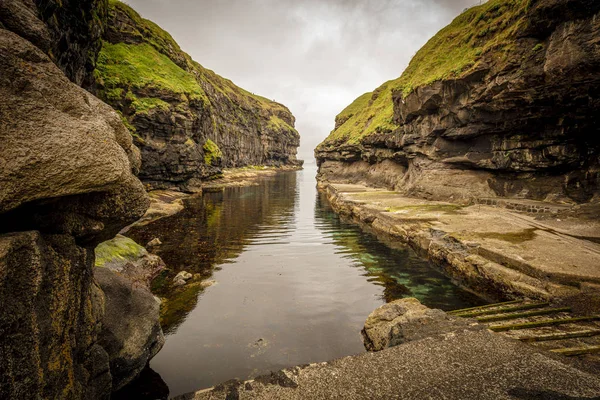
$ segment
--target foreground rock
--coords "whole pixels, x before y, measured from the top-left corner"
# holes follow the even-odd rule
[[[421,255],[428,258],[440,267],[445,274],[453,278],[460,284],[492,299],[500,300],[526,297],[541,299],[563,298],[576,295],[600,282],[600,245],[596,242],[600,236],[600,224],[594,214],[572,214],[567,209],[553,218],[540,218],[538,214],[524,213],[486,205],[462,206],[457,204],[437,202],[404,197],[401,193],[379,190],[360,185],[331,184],[325,187],[328,197],[334,209],[341,214],[374,230],[383,240],[400,241],[408,244]]]
[[[110,370],[113,377],[112,386],[113,391],[118,390],[135,379],[162,347],[164,343],[164,338],[159,321],[160,309],[160,300],[153,295],[147,287],[134,285],[122,275],[108,268],[96,267],[93,275],[104,295],[105,313],[101,320],[102,328],[99,334],[99,344],[107,351],[110,362]]]
[[[585,372],[563,362],[554,356],[484,330],[476,331],[467,330],[448,333],[410,342],[374,353],[367,353],[318,364],[287,369],[246,382],[230,381],[213,388],[178,397],[176,400],[233,399],[408,399],[490,400],[595,398],[600,395],[600,379],[597,375]]]
[[[483,328],[466,320],[452,317],[440,310],[427,308],[414,298],[406,298],[387,303],[373,311],[367,319],[361,332],[365,347],[369,351],[380,351],[386,348],[396,346],[408,342],[425,338],[431,336],[459,330],[474,330]]]
[[[29,1],[0,3],[0,165],[0,300],[3,310],[0,316],[0,398],[17,400],[35,398],[62,399],[100,399],[109,397],[114,383],[119,384],[118,370],[111,368],[109,344],[100,342],[99,335],[107,304],[110,310],[114,299],[100,290],[93,280],[94,249],[98,243],[113,237],[120,229],[143,215],[149,204],[143,185],[134,175],[140,164],[139,154],[120,118],[110,107],[71,82],[43,51],[51,52],[45,39],[61,32],[69,37],[60,41],[64,53],[53,53],[54,58],[66,54],[63,66],[71,65],[73,80],[84,79],[86,67],[69,61],[74,57],[89,61],[90,46],[77,46],[74,32],[66,27],[53,30],[52,25],[72,21],[96,20],[94,1],[64,2],[46,10],[52,21],[47,31],[37,17],[37,8]],[[87,38],[96,25],[83,23],[78,38]],[[129,318],[131,314],[122,314],[120,323]]]

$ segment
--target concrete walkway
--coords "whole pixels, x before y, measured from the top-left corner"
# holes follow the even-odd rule
[[[467,206],[404,197],[396,193],[358,185],[330,184],[327,188],[327,193],[334,208],[340,213],[372,227],[375,231],[409,244],[424,256],[439,264],[447,274],[476,291],[498,299],[526,297],[547,299],[575,295],[581,290],[600,290],[600,244],[595,242],[600,236],[600,221],[595,215],[581,216],[542,215],[520,212],[499,207],[479,204]],[[562,214],[567,211],[562,207]]]
[[[231,381],[215,388],[179,397],[178,400],[189,399],[199,400],[210,399],[346,399],[453,399],[462,400],[537,399],[556,400],[600,398],[600,376],[564,363],[558,358],[521,343],[484,330],[467,330],[407,343],[375,353],[367,353],[309,366],[292,368],[246,382]]]

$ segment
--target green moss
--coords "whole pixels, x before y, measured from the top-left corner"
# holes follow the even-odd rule
[[[135,45],[122,43],[114,44],[104,42],[97,61],[96,76],[99,83],[105,88],[106,92],[114,91],[125,88],[129,88],[160,91],[164,90],[173,93],[186,95],[190,100],[201,100],[208,103],[206,95],[192,74],[182,69],[166,56],[158,51],[152,46],[146,43]]]
[[[506,58],[506,53],[512,49],[515,33],[523,23],[528,0],[491,0],[484,4],[468,9],[434,36],[416,54],[400,78],[386,82],[375,91],[361,96],[339,114],[335,120],[342,124],[331,133],[324,143],[339,144],[340,142],[359,143],[362,138],[373,133],[392,133],[398,128],[393,119],[394,113],[392,99],[392,92],[399,92],[404,98],[418,87],[449,78],[459,77],[476,67],[481,58],[490,53],[500,61]]]
[[[203,147],[204,153],[204,160],[206,165],[212,165],[214,162],[219,160],[223,155],[220,149],[217,144],[212,141],[213,140],[208,139]]]
[[[118,263],[124,261],[133,261],[144,255],[146,252],[145,248],[141,246],[134,241],[126,237],[119,235],[117,235],[114,239],[100,243],[95,250],[95,267],[103,267],[110,263]]]
[[[544,48],[543,44],[539,43],[537,44],[533,47],[532,51],[535,52],[542,50]]]
[[[161,99],[157,98],[151,98],[147,97],[139,98],[135,97],[131,104],[135,110],[136,114],[148,114],[149,111],[156,108],[164,110],[170,110],[170,105],[166,102]]]
[[[475,235],[481,238],[490,239],[495,239],[505,241],[510,243],[517,244],[534,239],[536,235],[535,230],[536,232],[537,228],[529,228],[521,231],[504,233],[492,232],[474,232]]]
[[[392,207],[386,208],[388,212],[417,211],[418,212],[442,212],[448,214],[457,214],[464,206],[453,204],[420,204],[418,205],[413,205],[398,207]]]

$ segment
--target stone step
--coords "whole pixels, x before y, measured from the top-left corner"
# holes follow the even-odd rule
[[[468,312],[464,312],[454,313],[451,315],[467,318],[488,315],[501,314],[516,311],[535,309],[544,307],[549,306],[549,302],[541,302],[537,303],[528,303],[516,305],[503,306],[498,308],[476,310]]]
[[[476,318],[478,322],[484,322],[482,323],[491,322],[502,321],[516,319],[521,319],[536,316],[555,314],[563,312],[569,312],[572,310],[568,307],[564,307],[560,308],[547,308],[540,310],[525,312],[521,313],[503,314]]]

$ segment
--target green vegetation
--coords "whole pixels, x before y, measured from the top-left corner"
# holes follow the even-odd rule
[[[209,139],[208,139],[203,147],[204,153],[204,160],[206,165],[212,165],[216,161],[222,158],[223,155],[222,152],[216,143]]]
[[[418,87],[442,80],[461,76],[476,68],[482,57],[490,57],[497,62],[502,62],[508,53],[513,50],[515,33],[525,24],[524,16],[530,0],[491,0],[484,4],[470,8],[460,15],[450,24],[441,30],[418,51],[400,78],[385,83],[375,91],[361,96],[339,114],[335,120],[341,125],[323,142],[337,144],[341,142],[356,144],[365,136],[375,133],[390,133],[398,128],[393,119],[392,93],[396,92],[405,97]]]
[[[152,90],[159,91],[163,90],[187,96],[191,100],[200,100],[208,102],[205,94],[193,75],[177,66],[173,61],[150,45],[145,43],[137,45],[132,45],[123,43],[113,44],[104,41],[97,63],[96,76],[97,80],[105,89],[105,93],[112,95],[122,94],[123,88],[148,91]],[[149,105],[146,101],[142,104]]]
[[[98,59],[95,74],[99,89],[99,96],[119,110],[131,121],[132,114],[148,114],[153,108],[168,109],[184,114],[192,113],[189,102],[194,100],[201,101],[204,109],[212,109],[210,116],[214,130],[222,129],[224,122],[258,129],[266,124],[271,129],[276,128],[283,132],[297,132],[294,128],[276,116],[290,113],[285,106],[247,91],[192,60],[190,56],[182,51],[171,35],[152,22],[141,17],[135,10],[118,0],[109,0],[110,23],[107,28],[111,33],[111,42],[104,41]],[[225,101],[231,104],[225,108],[234,110],[225,113],[217,111]],[[167,99],[168,103],[159,99]],[[118,43],[113,42],[118,37]]]
[[[164,110],[169,110],[170,104],[158,98],[142,97],[144,98],[133,98],[132,106],[136,111],[136,113],[141,114],[147,114],[149,110],[157,108]]]
[[[97,246],[95,250],[95,267],[102,267],[110,263],[118,263],[124,261],[133,261],[144,255],[146,252],[145,248],[141,246],[131,239],[120,235],[118,235],[113,239],[102,243]]]
[[[286,122],[277,116],[275,115],[271,115],[268,124],[269,128],[275,130],[296,130],[292,127]]]
[[[535,52],[542,50],[544,48],[543,44],[539,43],[537,44],[533,47],[532,51]]]
[[[475,235],[481,238],[490,239],[495,239],[505,241],[514,244],[518,244],[526,241],[533,240],[536,236],[535,232],[538,228],[529,228],[521,231],[513,232],[502,233],[494,232],[474,232]]]
[[[448,214],[456,214],[464,207],[460,205],[454,204],[420,204],[418,205],[413,205],[398,207],[391,207],[387,208],[387,212],[400,212],[404,211],[427,212],[442,212]]]

